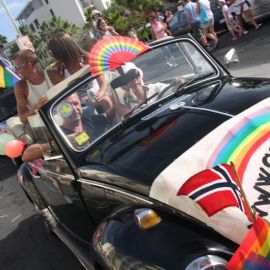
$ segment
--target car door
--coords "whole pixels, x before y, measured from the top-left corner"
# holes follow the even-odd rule
[[[92,224],[81,198],[79,190],[79,186],[73,175],[67,166],[66,162],[62,159],[52,161],[40,160],[41,166],[39,169],[39,176],[34,178],[35,184],[38,188],[41,194],[57,217],[60,222],[77,235],[85,240],[89,239],[91,232]]]
[[[80,187],[76,179],[67,162],[61,154],[58,148],[54,145],[50,150],[43,154],[43,159],[34,160],[28,164],[32,167],[33,175],[33,180],[41,195],[49,206],[51,211],[53,211],[59,221],[67,228],[81,238],[88,240],[90,239],[91,231],[93,226],[80,195]],[[53,144],[53,141],[48,132],[39,115],[36,115],[28,119],[33,132],[36,142],[41,144],[48,143]]]

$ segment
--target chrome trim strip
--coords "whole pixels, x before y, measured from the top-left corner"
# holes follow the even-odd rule
[[[179,110],[183,108],[186,109],[202,111],[205,111],[218,114],[221,115],[227,116],[231,118],[236,116],[225,112],[223,112],[216,110],[199,107],[187,106],[185,104],[182,100],[186,98],[188,96],[186,95],[187,96],[182,96],[175,99],[165,104],[161,107],[153,111],[149,114],[145,116],[142,117],[141,120],[144,121],[148,120],[162,112],[170,108],[171,105],[183,103],[184,104],[177,109],[178,110]]]
[[[226,116],[231,117],[231,118],[235,116],[234,115],[227,113],[215,110],[205,108],[201,108],[189,106],[188,106],[185,105],[181,107],[187,109],[202,111],[205,111],[218,114]]]
[[[67,179],[68,177],[71,181],[76,179],[74,177],[74,176],[70,174],[62,173],[57,173],[50,170],[48,169],[50,168],[39,167],[34,163],[30,161],[31,162],[27,162],[31,165],[30,166],[35,168],[39,171],[43,173],[57,178],[57,177],[61,176],[60,177]],[[37,179],[41,179],[41,177],[40,175],[36,175],[32,173],[31,169],[29,169],[29,171],[32,177]]]
[[[118,189],[114,188],[111,187],[106,185],[107,184],[98,183],[94,182],[91,180],[78,179],[78,183],[79,182],[93,186],[98,187],[100,187],[105,189],[114,191],[125,195],[142,201],[144,202],[152,205],[154,203],[150,201],[142,198],[138,196],[136,196]]]
[[[149,114],[145,116],[144,115],[141,119],[142,121],[146,121],[146,120],[150,119],[156,115],[157,115],[162,112],[170,108],[170,106],[176,103],[181,102],[182,102],[182,100],[186,98],[189,95],[184,95],[186,96],[181,96],[172,100],[167,103],[166,103],[161,107],[160,107],[157,109],[153,111]]]

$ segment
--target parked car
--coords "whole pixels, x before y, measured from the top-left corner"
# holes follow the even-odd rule
[[[42,145],[47,145],[42,159],[25,162],[18,171],[18,182],[34,206],[43,216],[49,229],[61,239],[75,254],[86,269],[223,269],[240,243],[232,237],[239,237],[237,228],[241,225],[247,231],[247,226],[240,224],[237,216],[226,221],[227,234],[210,225],[207,214],[197,216],[192,214],[189,203],[181,203],[181,198],[176,197],[180,179],[193,169],[209,155],[216,140],[235,133],[237,129],[227,135],[231,121],[236,121],[244,114],[242,125],[247,122],[247,111],[270,97],[270,80],[259,78],[235,78],[196,41],[189,34],[177,38],[164,40],[152,44],[151,49],[133,60],[128,73],[123,67],[105,74],[115,103],[115,116],[105,117],[97,111],[90,99],[87,108],[85,98],[91,90],[94,78],[90,76],[87,66],[50,90],[47,95],[49,100],[40,110],[39,114],[29,119],[37,140]],[[121,114],[116,107],[127,106],[126,99],[128,94],[134,94],[124,87],[125,83],[138,82],[143,77],[145,89],[157,89],[143,101],[133,100],[136,106],[130,107],[128,114]],[[166,65],[168,49],[172,54],[177,65]],[[74,119],[82,124],[80,129],[72,130],[71,123]],[[162,178],[176,163],[178,168],[168,177]],[[251,173],[255,173],[260,165],[256,154],[256,165]],[[84,108],[80,106],[79,96],[84,96]],[[219,136],[214,135],[221,128],[225,128]],[[198,151],[200,144],[206,149]],[[86,95],[81,95],[81,91],[86,91]],[[194,209],[199,212],[198,204]]]

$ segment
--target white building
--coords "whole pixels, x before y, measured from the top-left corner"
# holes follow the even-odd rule
[[[54,17],[63,19],[80,27],[84,25],[85,19],[83,14],[85,9],[90,6],[93,6],[97,9],[101,11],[107,8],[111,1],[109,0],[33,0],[28,3],[16,18],[20,25],[26,25],[30,27],[33,32],[37,31],[42,23]]]

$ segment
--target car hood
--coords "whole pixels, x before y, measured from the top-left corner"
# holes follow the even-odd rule
[[[222,81],[219,87],[217,84],[217,91],[212,91],[210,87],[202,87],[202,91],[199,92],[199,96],[206,96],[201,102],[196,102],[196,96],[193,100],[194,105],[200,105],[205,107],[215,109],[224,112],[228,112],[233,115],[236,115],[257,103],[263,99],[269,97],[270,93],[270,79],[260,78],[230,78],[232,79]],[[214,85],[213,81],[210,85]],[[210,94],[207,96],[208,91]]]
[[[171,99],[161,107],[154,106],[145,110],[132,118],[129,125],[124,127],[120,125],[114,130],[113,134],[100,141],[94,149],[88,156],[89,163],[98,164],[98,168],[128,179],[132,179],[133,183],[138,182],[150,188],[153,182],[160,173],[176,159],[198,142],[223,123],[264,99],[270,96],[270,80],[245,78],[231,79],[227,78],[223,80],[213,80],[202,86],[198,85],[191,93],[180,97]],[[178,109],[172,109],[178,104]],[[87,166],[81,169],[85,168],[88,172]]]
[[[249,205],[255,210],[256,214],[270,221],[270,207],[267,198],[269,182],[270,130],[270,101],[269,80],[254,79],[234,79],[224,85],[222,91],[209,106],[213,109],[220,108],[220,111],[237,114],[218,125],[206,135],[200,138],[197,142],[178,157],[157,176],[151,186],[150,196],[190,215],[202,221],[226,237],[239,244],[243,241],[253,220]],[[221,107],[220,103],[226,103]]]

